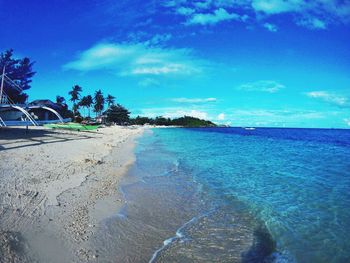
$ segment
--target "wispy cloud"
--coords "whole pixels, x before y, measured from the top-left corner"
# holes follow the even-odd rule
[[[311,98],[318,99],[325,102],[341,107],[350,107],[350,102],[348,97],[335,94],[327,92],[328,91],[313,91],[311,92],[307,92],[306,95]]]
[[[313,17],[309,17],[307,18],[303,18],[297,21],[297,24],[311,29],[322,30],[327,28],[327,26],[326,22],[318,18]]]
[[[199,1],[194,3],[194,6],[198,9],[207,9],[211,6],[213,1],[211,0],[205,0],[203,1]]]
[[[277,26],[273,24],[269,23],[264,23],[263,26],[265,28],[271,32],[277,32],[278,30]]]
[[[312,29],[326,29],[328,23],[348,23],[350,20],[350,1],[326,0],[316,0],[312,1],[302,0],[252,0],[251,3],[252,8],[258,13],[262,13],[269,16],[285,13],[294,14],[297,25],[303,26]]]
[[[294,0],[296,1],[282,0],[253,0],[252,2],[251,0],[251,5],[254,10],[258,12],[262,12],[270,15],[288,12],[296,12],[300,11],[303,7],[304,1]]]
[[[145,45],[150,46],[157,46],[164,43],[169,41],[173,36],[171,34],[167,33],[168,34],[155,34],[151,39],[144,42]]]
[[[213,25],[223,21],[233,20],[237,20],[241,17],[240,16],[234,13],[228,13],[225,9],[221,8],[218,9],[217,9],[212,13],[197,13],[192,16],[187,22],[186,24],[193,25],[193,24],[208,25]]]
[[[193,14],[195,11],[195,9],[186,7],[180,7],[176,9],[176,11],[178,14],[187,16]]]
[[[349,126],[350,126],[350,118],[346,118],[345,120],[344,118],[344,122]]]
[[[285,127],[283,126],[289,127],[306,126],[311,127],[315,119],[316,120],[321,120],[326,118],[328,113],[306,110],[295,109],[283,110],[251,109],[247,110],[235,109],[228,109],[225,115],[226,119],[231,121],[233,126],[254,126]]]
[[[174,101],[172,102],[183,103],[188,103],[192,104],[201,103],[208,103],[215,102],[218,100],[215,98],[174,98],[170,100]]]
[[[282,84],[275,81],[267,80],[262,80],[260,81],[248,83],[243,84],[238,87],[239,90],[250,91],[257,91],[271,93],[275,93],[286,87]]]
[[[200,73],[207,62],[204,61],[195,57],[190,49],[175,49],[155,47],[142,44],[126,44],[100,43],[82,52],[78,55],[77,59],[68,63],[63,66],[64,69],[76,70],[86,72],[96,70],[107,70],[115,74],[124,75],[182,75],[186,75]]]
[[[326,29],[330,24],[345,23],[350,23],[350,1],[328,0],[316,0],[312,1],[304,0],[249,0],[229,1],[223,0],[217,1],[208,0],[195,2],[189,1],[171,1],[173,5],[167,5],[172,8],[176,7],[176,13],[187,16],[187,24],[213,25],[226,20],[240,20],[245,23],[247,20],[242,17],[251,18],[255,16],[255,21],[262,24],[265,28],[269,29],[269,26],[264,26],[266,18],[282,14],[290,14],[296,25],[302,26],[311,29]],[[269,30],[274,32],[276,30]]]
[[[152,86],[155,87],[160,85],[160,82],[157,80],[153,78],[147,78],[140,80],[138,83],[139,86],[144,87],[148,87]]]
[[[225,120],[225,114],[224,113],[220,113],[217,117],[217,120],[221,121]]]

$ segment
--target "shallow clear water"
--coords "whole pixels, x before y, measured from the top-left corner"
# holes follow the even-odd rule
[[[246,130],[238,128],[214,128],[212,129],[155,129],[140,140],[136,153],[137,161],[130,175],[136,177],[135,181],[122,187],[128,204],[120,215],[110,225],[126,231],[124,236],[120,236],[120,244],[138,244],[137,254],[132,250],[123,259],[145,262],[260,262],[268,261],[283,262],[350,262],[350,240],[347,236],[350,231],[350,130],[286,129],[266,129]],[[133,235],[130,231],[135,226],[139,226]]]

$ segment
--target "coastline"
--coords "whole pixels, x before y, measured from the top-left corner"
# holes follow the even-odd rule
[[[4,129],[0,131],[0,156],[1,160],[0,173],[0,234],[1,238],[0,249],[2,256],[1,262],[27,262],[35,260],[40,262],[87,261],[98,261],[99,251],[95,251],[90,241],[92,237],[98,233],[97,228],[100,221],[116,213],[123,205],[122,195],[117,189],[123,176],[135,160],[134,151],[135,139],[143,133],[144,128],[111,127],[100,129],[95,133],[91,133],[64,131],[53,131],[41,127],[37,129],[32,127],[26,135],[25,130],[20,128]]]
[[[100,247],[104,247],[104,251],[111,251],[113,258],[118,262],[245,262],[263,262],[265,259],[272,263],[271,254],[275,252],[275,243],[268,230],[262,222],[253,217],[247,206],[238,200],[231,199],[222,202],[221,195],[217,196],[197,179],[195,178],[197,171],[189,168],[183,161],[183,153],[179,153],[173,146],[182,151],[182,144],[177,145],[176,139],[181,138],[180,130],[161,129],[152,131],[152,134],[145,134],[138,142],[136,153],[137,159],[133,166],[128,172],[128,177],[132,179],[130,183],[122,185],[128,205],[124,213],[125,218],[115,217],[105,223],[105,233],[109,233],[110,237],[99,241]],[[101,260],[105,262],[110,262],[102,255]],[[176,138],[172,136],[172,132],[176,132]]]

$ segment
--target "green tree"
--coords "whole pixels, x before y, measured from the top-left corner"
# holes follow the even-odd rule
[[[90,110],[93,103],[93,99],[91,95],[87,95],[86,97],[86,101],[85,102],[86,106],[88,109],[88,116],[90,119]]]
[[[165,118],[161,116],[157,116],[159,117],[156,117],[154,122],[156,125],[167,126],[171,125],[172,123],[171,124],[171,119],[169,118]]]
[[[79,103],[79,107],[80,105],[83,109],[83,115],[85,115],[85,108],[87,108],[87,98],[88,97],[84,96],[80,99]]]
[[[146,117],[137,116],[137,117],[132,120],[132,123],[138,125],[153,124],[154,124],[154,120],[152,118]]]
[[[172,125],[187,127],[216,127],[216,124],[210,121],[206,120],[204,120],[189,116],[183,116],[185,117],[177,118],[172,120]]]
[[[96,114],[100,114],[100,116],[104,108],[105,99],[101,90],[97,90],[95,93],[94,98],[94,112],[95,110]]]
[[[17,59],[13,58],[13,51],[14,50],[10,49],[0,54],[0,75],[5,67],[5,73],[7,77],[4,83],[4,91],[11,101],[15,103],[23,103],[27,100],[28,96],[27,94],[23,92],[31,87],[30,84],[32,82],[31,78],[36,74],[32,69],[34,62],[31,62],[29,58]]]
[[[73,102],[73,107],[72,107],[74,115],[75,116],[76,116],[79,108],[79,104],[77,102],[79,101],[80,97],[80,93],[82,92],[82,88],[78,85],[74,85],[72,88],[72,90],[67,93],[71,96],[70,101]]]
[[[93,103],[93,99],[91,95],[86,95],[88,96],[83,96],[80,101],[79,104],[81,106],[85,109],[86,108],[88,109],[88,117],[90,117],[90,110],[91,106]],[[84,116],[85,114],[85,110],[84,111]]]
[[[106,102],[108,106],[109,107],[110,107],[115,104],[115,97],[109,94],[108,94],[106,98]]]
[[[64,104],[66,103],[64,102],[66,102],[64,97],[57,95],[56,98],[56,103],[61,105]]]
[[[130,122],[130,116],[129,118],[130,113],[126,108],[119,104],[115,105],[112,105],[105,113],[107,116],[107,121],[116,123],[120,125],[123,125]]]
[[[73,112],[68,109],[68,104],[67,106],[66,101],[64,97],[57,95],[56,98],[56,103],[60,105],[61,106],[61,110],[60,108],[59,112],[64,118],[74,118],[74,116]]]

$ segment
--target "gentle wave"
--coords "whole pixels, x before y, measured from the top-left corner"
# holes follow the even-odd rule
[[[176,230],[175,235],[175,236],[169,238],[163,241],[163,246],[156,250],[149,261],[149,263],[151,263],[155,262],[155,261],[161,252],[171,245],[173,243],[178,240],[180,240],[180,241],[186,238],[185,234],[182,231],[189,225],[194,223],[200,219],[209,215],[213,211],[206,213],[199,216],[196,216],[194,217],[190,220],[184,223],[181,227]]]

